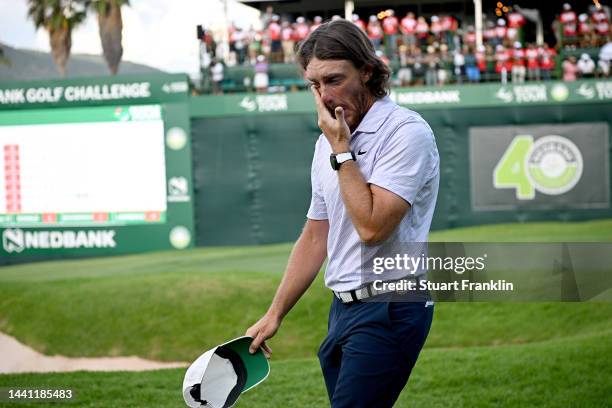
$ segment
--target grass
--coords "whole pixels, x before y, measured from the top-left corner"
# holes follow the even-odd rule
[[[612,242],[612,219],[591,221],[566,223],[558,222],[533,222],[521,224],[506,224],[486,225],[432,232],[429,240],[443,242]]]
[[[190,361],[207,348],[243,333],[266,309],[280,279],[291,245],[284,244],[259,247],[215,248],[94,259],[26,264],[0,268],[0,330],[45,353],[73,356],[101,356],[134,355],[152,359]],[[585,302],[581,303],[438,303],[431,333],[410,383],[397,405],[404,407],[566,406],[585,407],[609,406],[611,369],[608,363],[612,352],[612,303]],[[279,334],[270,342],[274,350],[271,376],[264,384],[240,398],[240,407],[326,406],[327,400],[317,361],[313,358],[326,329],[327,311],[331,296],[319,278],[286,319]],[[0,387],[32,385],[72,387],[78,394],[78,406],[182,406],[179,390],[184,369],[131,373],[83,373],[0,375]],[[541,223],[486,226],[431,233],[432,241],[563,242],[612,241],[612,220],[577,223]]]
[[[460,350],[444,348],[424,350],[408,384],[397,402],[396,407],[462,408],[501,407],[608,407],[612,401],[609,391],[612,369],[605,356],[609,356],[611,349],[609,340],[612,331],[598,334],[551,340],[527,345],[512,345],[464,348]],[[61,406],[98,407],[184,407],[180,393],[184,370],[172,369],[134,373],[123,372],[113,373],[77,372],[73,373],[5,375],[0,376],[0,387],[48,387],[72,389],[77,397],[74,403]],[[275,408],[298,407],[320,407],[328,405],[325,389],[316,358],[272,361],[271,377],[255,389],[244,394],[236,406],[241,408],[258,407]],[[40,403],[17,404],[21,407],[41,407]],[[12,407],[16,406],[0,403],[0,407]]]

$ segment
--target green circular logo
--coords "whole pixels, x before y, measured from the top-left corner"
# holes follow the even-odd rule
[[[559,195],[570,191],[577,183],[581,177],[583,169],[583,161],[581,153],[577,146],[570,140],[564,137],[555,135],[551,135],[542,137],[535,141],[532,149],[526,157],[526,161],[527,175],[535,189],[542,193],[550,195]]]
[[[172,246],[177,249],[182,249],[186,248],[190,244],[191,238],[190,231],[186,227],[182,226],[176,226],[170,231],[169,240]]]
[[[185,132],[182,128],[178,127],[174,127],[169,129],[166,135],[166,142],[169,147],[174,150],[180,150],[186,145],[187,141],[187,136]]]
[[[564,101],[568,98],[569,94],[569,91],[566,85],[562,84],[557,84],[552,87],[551,91],[551,96],[554,100],[559,102]]]

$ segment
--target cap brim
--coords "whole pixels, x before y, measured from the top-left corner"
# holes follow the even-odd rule
[[[226,347],[236,352],[241,357],[247,372],[247,379],[242,391],[245,392],[261,383],[268,377],[270,370],[270,366],[268,360],[261,349],[257,350],[257,352],[252,355],[249,351],[249,347],[254,338],[248,336],[244,336],[229,341],[221,345],[220,347]]]

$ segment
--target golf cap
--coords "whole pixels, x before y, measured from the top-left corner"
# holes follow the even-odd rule
[[[184,400],[189,407],[222,408],[232,407],[242,393],[254,387],[266,379],[270,370],[269,364],[261,349],[253,354],[249,354],[249,347],[254,338],[244,336],[232,340],[207,351],[196,359],[187,370],[182,386]]]

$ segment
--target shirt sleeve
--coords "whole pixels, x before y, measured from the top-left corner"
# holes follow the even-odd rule
[[[327,208],[325,203],[322,188],[318,176],[318,170],[317,159],[319,146],[319,142],[317,142],[314,153],[311,168],[311,199],[310,206],[307,213],[307,218],[314,220],[324,220],[328,219]]]
[[[423,121],[404,123],[388,138],[376,157],[373,170],[368,182],[390,191],[399,196],[412,205],[417,194],[429,179],[438,159],[434,136],[430,127]]]

